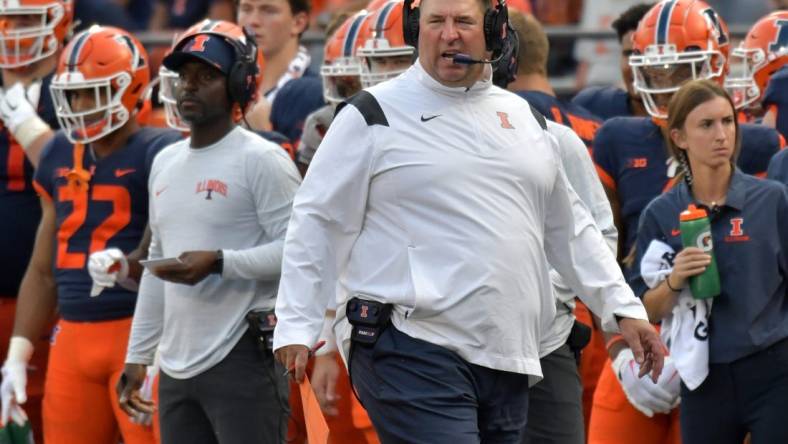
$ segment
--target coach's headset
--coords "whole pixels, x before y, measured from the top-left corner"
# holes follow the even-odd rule
[[[503,49],[507,37],[508,11],[506,0],[488,0],[495,3],[495,8],[487,8],[484,16],[483,27],[486,49],[492,52],[494,58],[499,56]],[[404,0],[403,11],[403,36],[406,44],[418,49],[419,24],[420,12],[419,7],[413,7],[414,0]]]
[[[235,60],[227,76],[226,84],[229,98],[240,105],[241,111],[245,112],[247,106],[257,98],[257,79],[260,74],[258,62],[258,49],[254,36],[246,27],[242,27],[245,43],[239,39],[230,38],[224,34],[208,31],[194,34],[208,34],[220,37],[234,49]],[[187,39],[174,50],[180,50]]]

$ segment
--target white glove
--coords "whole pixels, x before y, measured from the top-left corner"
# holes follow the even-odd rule
[[[127,259],[122,251],[116,248],[111,248],[104,250],[92,253],[89,258],[88,265],[88,271],[93,281],[93,285],[90,296],[95,297],[105,288],[114,287],[117,282],[127,281],[129,268]]]
[[[635,360],[631,349],[625,347],[612,363],[612,367],[630,403],[638,410],[646,416],[651,417],[656,413],[669,413],[679,402],[680,378],[670,357],[666,355],[662,372],[656,384],[647,375],[639,379],[638,375],[640,367]]]
[[[2,382],[0,386],[0,398],[2,398],[2,409],[0,420],[4,426],[8,422],[9,418],[22,427],[27,420],[27,416],[20,406],[26,402],[27,398],[26,391],[27,377],[26,372],[28,363],[33,352],[33,344],[26,338],[19,336],[13,336],[10,341],[8,355],[5,363],[2,368]]]
[[[41,82],[35,82],[25,88],[21,83],[17,83],[7,90],[0,89],[0,118],[19,144],[26,150],[43,135],[52,131],[48,124],[39,117],[36,111],[36,107],[39,101],[41,86]]]
[[[5,125],[12,133],[16,133],[20,126],[29,119],[34,117],[38,118],[36,111],[27,96],[27,92],[24,86],[18,82],[10,88],[0,92],[0,115]]]

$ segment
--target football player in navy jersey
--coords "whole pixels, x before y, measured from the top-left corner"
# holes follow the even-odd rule
[[[591,86],[582,90],[572,99],[571,103],[583,107],[601,119],[606,120],[616,116],[644,116],[648,115],[643,105],[642,100],[632,84],[633,79],[631,70],[629,66],[629,57],[632,52],[632,37],[640,21],[654,3],[642,3],[631,7],[623,13],[611,24],[616,32],[621,46],[621,59],[620,66],[626,90],[615,86]]]
[[[785,184],[788,185],[788,150],[784,149],[772,157],[767,172],[767,176],[769,179],[776,180]]]
[[[272,130],[285,136],[297,147],[302,135],[308,115],[326,105],[323,96],[323,86],[321,77],[309,76],[291,80],[281,88],[271,106],[270,121]]]
[[[767,110],[762,123],[766,125],[777,129],[784,137],[788,138],[788,67],[784,67],[773,75],[769,81],[763,100],[763,107]]]
[[[43,146],[58,126],[48,89],[64,41],[72,23],[72,5],[70,0],[21,0],[0,3],[0,25],[4,31],[0,35],[0,73],[3,87],[0,91],[0,204],[0,211],[5,217],[0,218],[0,262],[4,266],[0,277],[0,356],[5,356],[13,325],[17,292],[32,251],[35,231],[41,216],[41,207],[32,186],[33,168],[37,163]],[[41,436],[41,421],[40,408],[48,347],[47,334],[35,339],[39,351],[33,364],[36,369],[31,371],[26,410],[35,436]],[[2,420],[7,422],[9,410],[5,409]]]
[[[154,157],[159,150],[179,139],[181,135],[175,131],[139,127],[135,119],[149,81],[147,55],[139,42],[124,30],[95,26],[75,36],[63,52],[50,88],[57,116],[63,130],[44,148],[33,184],[41,197],[42,216],[31,261],[21,285],[14,330],[3,371],[2,404],[14,406],[25,401],[26,366],[34,352],[32,340],[38,336],[57,311],[60,317],[52,342],[44,398],[44,441],[48,443],[117,443],[120,435],[125,443],[153,443],[153,432],[150,427],[134,423],[120,410],[113,390],[122,372],[136,293],[120,286],[104,289],[100,297],[91,297],[92,282],[87,270],[88,257],[92,252],[112,247],[128,252],[138,247],[148,220],[147,176]],[[140,267],[132,261],[129,266]]]
[[[302,175],[306,172],[309,164],[333,119],[335,107],[344,100],[361,90],[362,86],[361,81],[362,65],[361,60],[357,55],[357,51],[363,44],[369,32],[369,20],[371,16],[367,10],[362,10],[345,18],[327,40],[325,47],[323,64],[320,71],[322,80],[324,100],[327,104],[308,115],[304,123],[303,132],[296,148],[296,163]]]
[[[771,89],[767,89],[771,78],[788,63],[788,10],[776,11],[758,20],[750,29],[741,44],[731,52],[731,73],[725,78],[725,87],[734,100],[739,114],[739,122],[757,122],[767,110],[777,110],[781,101],[785,107],[785,97],[788,93],[785,89],[779,90],[779,79]],[[769,118],[768,126],[775,127],[775,119]]]
[[[590,150],[595,133],[602,124],[601,120],[582,107],[575,104],[562,102],[556,96],[547,76],[547,62],[549,51],[549,43],[547,37],[538,21],[534,18],[513,10],[509,16],[513,27],[517,33],[520,44],[520,49],[518,53],[518,67],[516,79],[506,87],[525,99],[544,116],[556,122],[572,128]]]
[[[625,276],[631,277],[631,259],[641,213],[648,203],[674,184],[672,179],[681,168],[680,162],[668,156],[665,147],[664,125],[667,117],[667,103],[683,83],[690,79],[711,79],[721,85],[728,70],[729,39],[726,25],[713,9],[702,1],[684,0],[665,0],[654,6],[641,21],[633,37],[633,54],[630,58],[635,84],[651,117],[616,117],[606,121],[596,135],[593,155],[601,179],[613,201],[614,211],[619,210],[621,248],[620,255],[625,264]],[[624,369],[632,364],[628,349],[610,337],[609,351],[612,363],[601,375],[594,401],[594,411],[589,429],[589,443],[624,443],[642,437],[645,429],[658,442],[677,437],[677,416],[669,403],[657,403],[658,395],[643,388],[639,379],[626,378]],[[777,132],[763,126],[742,124],[741,129],[742,145],[737,162],[743,173],[764,175],[770,158],[780,150],[783,143]],[[626,407],[613,411],[608,406],[624,403]],[[670,371],[671,361],[666,360],[666,368]]]

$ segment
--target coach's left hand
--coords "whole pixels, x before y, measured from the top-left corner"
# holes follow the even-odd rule
[[[663,368],[666,349],[655,329],[648,321],[628,318],[621,318],[619,321],[619,326],[622,336],[631,349],[636,361],[640,366],[640,371],[638,376],[642,377],[650,372],[652,381],[656,384]]]
[[[194,285],[200,282],[211,273],[217,260],[217,251],[192,251],[185,252],[179,256],[180,264],[161,266],[152,269],[153,274],[162,279],[170,282],[188,285]]]
[[[294,344],[292,345],[287,345],[275,350],[276,359],[284,366],[290,376],[299,384],[304,380],[306,366],[309,358],[309,349],[306,345]]]

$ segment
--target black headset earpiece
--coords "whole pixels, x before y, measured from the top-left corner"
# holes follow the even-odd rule
[[[257,61],[257,48],[254,36],[250,34],[246,28],[244,28],[245,42],[228,39],[235,50],[236,59],[227,77],[227,84],[228,94],[231,100],[239,104],[243,111],[249,103],[253,101],[257,93],[257,86],[255,80],[259,74],[259,67]]]
[[[508,9],[505,0],[497,0],[496,4],[494,8],[488,8],[484,17],[484,31],[486,48],[493,53],[493,58],[497,57],[501,52],[506,41],[508,18]]]
[[[508,9],[505,0],[497,0],[494,8],[488,8],[484,14],[483,30],[485,38],[485,43],[487,50],[493,52],[493,57],[497,57],[503,48],[506,39],[508,18]],[[413,7],[414,0],[404,0],[403,11],[403,37],[406,44],[418,48],[418,44],[420,9],[419,7]]]
[[[403,6],[403,21],[402,19],[403,27],[403,37],[406,44],[415,47],[413,48],[418,48],[419,22],[420,15],[418,7],[414,8],[412,6],[415,0],[405,0]]]

